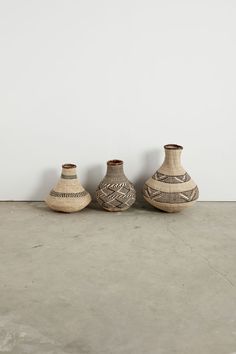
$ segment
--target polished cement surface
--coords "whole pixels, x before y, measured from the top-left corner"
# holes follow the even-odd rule
[[[199,202],[194,207],[179,214],[167,214],[148,207],[141,206],[122,213],[111,213],[92,207],[75,214],[63,214],[50,211],[43,203],[0,202],[0,353],[29,354],[210,354],[236,354],[236,203]]]

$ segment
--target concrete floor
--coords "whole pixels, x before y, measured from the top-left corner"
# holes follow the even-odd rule
[[[76,214],[63,214],[52,212],[42,203],[1,202],[0,207],[0,353],[68,354],[236,354],[236,203],[197,203],[195,207],[180,214],[165,214],[149,207],[132,208],[125,213],[109,213],[93,207]]]

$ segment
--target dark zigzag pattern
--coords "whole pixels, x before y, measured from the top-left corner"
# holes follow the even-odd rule
[[[69,193],[57,192],[53,190],[51,190],[50,195],[54,197],[65,198],[77,198],[86,196],[88,194],[87,191],[84,190],[84,191],[76,193]]]
[[[163,174],[157,171],[152,177],[152,179],[162,182],[167,183],[173,184],[182,183],[188,182],[191,178],[188,174],[189,173],[186,173],[182,175],[171,176]]]
[[[190,202],[195,200],[198,199],[199,195],[198,187],[197,186],[194,188],[190,190],[181,192],[169,192],[171,193],[166,192],[162,192],[154,189],[145,184],[144,189],[144,195],[145,197],[157,202],[175,204]]]
[[[121,184],[107,184],[101,183],[98,188],[97,192],[96,192],[98,203],[103,207],[109,209],[113,208],[112,209],[116,208],[119,209],[123,209],[129,207],[134,203],[135,199],[135,194],[136,196],[135,190],[132,184],[125,183]]]

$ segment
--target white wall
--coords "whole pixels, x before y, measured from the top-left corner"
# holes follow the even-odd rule
[[[78,164],[80,177],[89,190],[93,191],[105,172],[105,161],[112,158],[124,159],[127,176],[140,187],[146,178],[154,172],[163,159],[162,146],[166,143],[177,143],[184,146],[183,165],[199,185],[202,200],[236,200],[235,126],[236,110],[236,0],[170,1],[152,0],[101,0],[2,0],[0,4],[0,118],[1,122],[0,137],[1,159],[0,200],[41,200],[55,182],[60,173],[60,167],[63,162],[73,162]]]

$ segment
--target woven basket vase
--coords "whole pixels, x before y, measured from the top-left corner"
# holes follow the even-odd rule
[[[162,165],[153,176],[146,181],[143,191],[144,199],[152,205],[157,208],[167,212],[178,212],[193,205],[199,197],[199,193],[198,188],[195,183],[181,165],[180,159],[183,148],[182,146],[174,144],[169,144],[164,146],[165,152],[165,159]]]
[[[80,183],[77,177],[76,170],[76,165],[72,164],[64,164],[62,167],[61,177],[56,185],[50,192],[45,201],[48,206],[52,209],[58,211],[65,212],[69,213],[79,211],[86,207],[90,203],[91,199],[90,195],[83,187]]]
[[[107,171],[106,175],[99,185],[96,192],[96,197],[98,202],[105,210],[110,211],[123,211],[128,209],[135,201],[136,197],[136,193],[133,185],[127,178],[124,173],[123,168],[123,161],[119,160],[111,160],[107,162]]]

